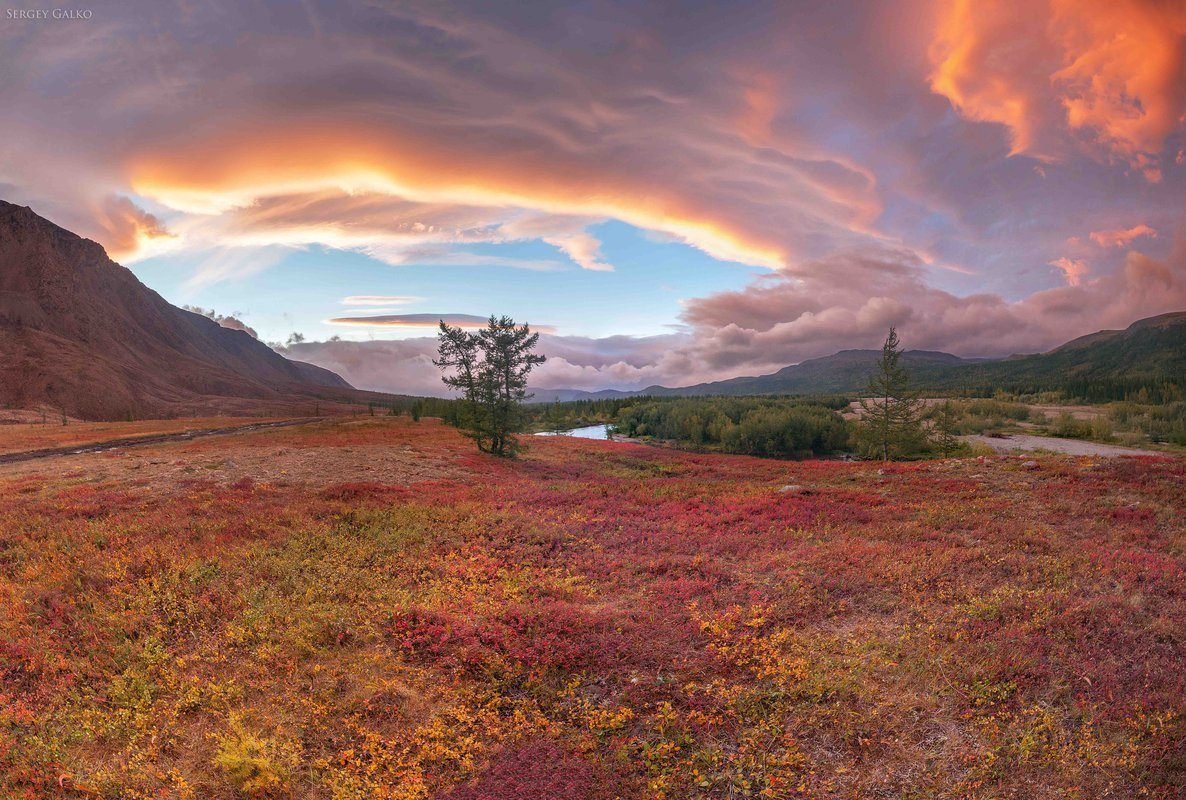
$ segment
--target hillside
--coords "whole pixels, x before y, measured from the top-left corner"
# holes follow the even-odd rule
[[[673,389],[650,387],[643,393],[660,396],[676,394],[702,395],[793,394],[824,394],[856,391],[866,385],[870,373],[880,355],[880,351],[855,349],[842,351],[829,356],[809,360],[784,368],[773,374],[756,377],[746,377]],[[907,369],[914,370],[954,366],[973,363],[948,353],[912,350],[902,353],[902,363]]]
[[[310,364],[289,361],[243,331],[228,329],[202,316],[175,307],[142,284],[130,271],[110,260],[101,246],[48,222],[29,209],[0,201],[0,404],[17,408],[50,405],[76,417],[99,419],[173,415],[188,411],[215,412],[231,408],[245,410],[242,400],[273,402],[352,390],[337,374]]]
[[[1186,392],[1186,311],[1139,320],[1125,329],[1101,331],[1074,339],[1047,353],[1015,356],[1001,360],[967,359],[941,352],[915,350],[903,352],[902,363],[922,391],[990,395],[997,390],[1024,393],[1059,390],[1069,397],[1090,400],[1121,399],[1144,389],[1154,402]],[[825,357],[808,360],[767,375],[737,378],[682,387],[651,386],[635,392],[608,391],[537,390],[537,402],[643,396],[749,395],[762,394],[849,394],[863,391],[880,350],[847,350]]]
[[[1139,320],[1121,331],[1102,331],[1073,340],[1047,353],[963,366],[956,369],[924,370],[916,378],[928,388],[984,395],[998,389],[1013,392],[1061,391],[1070,397],[1096,401],[1121,399],[1144,390],[1156,403],[1186,391],[1186,312],[1177,312]]]

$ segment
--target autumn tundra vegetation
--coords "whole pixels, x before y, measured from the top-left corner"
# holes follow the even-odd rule
[[[1039,456],[1037,470],[1012,457],[895,463],[768,459],[558,437],[535,440],[517,459],[494,458],[438,419],[364,415],[256,432],[6,465],[0,476],[0,797],[204,798],[934,798],[1181,797],[1186,785],[1186,672],[1183,459],[1166,456],[1108,459]]]
[[[1085,425],[1093,437],[1103,424],[1005,399],[953,398],[925,404],[911,386],[891,331],[861,404],[847,397],[622,398],[524,406],[535,341],[529,328],[499,317],[477,332],[442,326],[440,363],[462,400],[397,399],[269,428],[234,419],[194,434],[201,421],[0,425],[0,798],[292,798],[422,800],[782,798],[1178,798],[1186,795],[1186,568],[1185,459],[1169,450],[1122,458],[974,454],[962,436],[1013,426]],[[522,437],[523,431],[591,421],[611,423],[624,442]],[[1102,419],[1151,423],[1142,403],[1127,402]]]

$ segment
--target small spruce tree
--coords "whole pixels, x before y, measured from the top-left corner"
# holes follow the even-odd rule
[[[902,457],[920,449],[924,438],[919,418],[921,402],[910,389],[908,372],[900,364],[901,354],[900,341],[895,328],[891,327],[868,385],[867,397],[861,398],[861,439],[867,453],[883,460]]]
[[[937,410],[934,421],[933,436],[934,443],[944,459],[949,457],[959,448],[959,441],[956,435],[956,422],[958,414],[953,403],[949,400],[945,400]]]

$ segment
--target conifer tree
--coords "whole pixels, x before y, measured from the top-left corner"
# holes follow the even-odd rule
[[[861,427],[867,451],[883,460],[888,460],[908,454],[920,444],[922,431],[919,419],[920,401],[910,389],[908,372],[900,364],[901,354],[900,341],[895,328],[891,327],[882,348],[881,355],[870,378],[866,397],[859,400],[862,410]]]
[[[546,358],[533,352],[539,338],[526,324],[518,325],[508,316],[498,318],[491,316],[486,327],[473,334],[440,321],[439,356],[433,363],[446,372],[442,382],[462,393],[457,422],[476,442],[481,450],[502,456],[514,455],[519,444],[513,434],[523,429],[524,421],[521,404],[529,397],[526,390],[529,373]]]
[[[947,458],[959,447],[959,441],[956,436],[956,421],[957,415],[955,407],[950,400],[945,400],[938,408],[934,424],[934,442],[943,457]]]

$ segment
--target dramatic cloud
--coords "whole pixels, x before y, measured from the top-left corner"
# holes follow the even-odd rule
[[[990,356],[1046,350],[1080,334],[1104,328],[1123,328],[1137,318],[1186,308],[1186,254],[1180,246],[1170,261],[1158,261],[1138,253],[1129,253],[1121,270],[1087,282],[1073,265],[1068,273],[1069,286],[1042,291],[1011,303],[994,294],[979,294],[961,297],[925,286],[921,264],[891,253],[838,255],[848,273],[861,277],[850,286],[836,286],[816,276],[795,280],[778,277],[759,282],[741,292],[725,292],[690,303],[685,317],[698,331],[693,360],[728,371],[738,365],[763,363],[770,369],[851,346],[875,347],[890,325],[895,325],[910,348],[943,350],[970,356]]]
[[[101,229],[103,241],[114,259],[137,252],[151,240],[173,236],[160,219],[138,207],[130,200],[124,196],[111,195],[104,199],[95,216],[95,224]]]
[[[1088,142],[1140,169],[1148,181],[1161,181],[1160,154],[1166,139],[1181,128],[1186,106],[1186,8],[1181,3],[1153,0],[1069,0],[985,2],[958,0],[944,5],[932,50],[931,86],[971,120],[1000,123],[1009,129],[1012,154],[1023,153],[1044,159],[1063,158],[1069,153],[1063,132],[1082,134]]]
[[[1133,319],[1186,308],[1186,249],[1180,245],[1169,261],[1161,261],[1131,252],[1118,272],[1086,281],[1081,274],[1068,286],[1041,291],[1014,303],[988,293],[961,297],[925,286],[923,264],[905,252],[842,253],[800,278],[776,275],[760,279],[742,291],[724,292],[689,302],[685,316],[689,331],[659,337],[590,339],[581,337],[542,336],[540,349],[549,359],[532,377],[538,388],[637,389],[656,384],[680,386],[746,374],[761,374],[850,347],[878,348],[889,326],[896,326],[908,348],[941,350],[975,357],[1044,351],[1086,332],[1126,327]],[[389,342],[331,342],[302,344],[299,358],[339,371],[354,385],[395,392],[416,390],[442,394],[431,359],[436,350],[435,338]],[[841,269],[857,278],[851,285],[835,286],[826,277],[831,269]],[[406,361],[391,360],[392,353],[402,353]]]
[[[600,330],[601,307],[557,308],[554,298],[664,262],[651,290],[685,297],[684,314],[638,311],[639,331],[674,330],[670,336],[605,340],[552,336],[540,386],[680,384],[773,368],[845,347],[877,345],[888,324],[899,324],[908,344],[982,356],[1038,350],[1106,325],[1114,327],[1183,304],[1180,228],[1186,218],[1186,6],[1171,0],[908,1],[896,5],[753,2],[745,8],[613,2],[559,6],[546,13],[515,3],[300,4],[300,12],[267,4],[185,4],[166,1],[112,5],[86,24],[0,26],[0,115],[5,135],[0,171],[4,194],[128,257],[161,256],[152,266],[185,265],[179,292],[232,291],[237,280],[272,277],[296,250],[323,248],[367,256],[369,268],[433,267],[440,284],[365,282],[350,299],[336,323],[392,331],[418,327],[397,310],[423,292],[437,307],[476,308],[449,294],[464,267],[512,268],[526,308],[563,330]],[[325,342],[324,364],[364,387],[426,386],[424,351],[404,342]],[[686,243],[721,261],[742,263],[724,292],[681,287],[677,259],[704,264],[669,242]],[[312,324],[336,312],[323,306],[295,324]],[[648,241],[623,259],[623,240]]]
[[[1181,126],[1186,109],[1186,8],[1179,2],[1136,0],[1098,0],[1086,4],[1079,0],[1059,0],[1053,4],[1053,23],[1066,65],[1052,76],[1072,129],[1088,130],[1104,145],[1144,168],[1146,177],[1154,182],[1162,179],[1156,157],[1168,135]]]
[[[954,0],[943,14],[931,52],[935,68],[930,77],[932,90],[948,98],[962,114],[972,120],[997,123],[1008,127],[1011,145],[1010,154],[1035,153],[1039,116],[1048,107],[1037,102],[1038,98],[1017,76],[1048,59],[1048,46],[1030,31],[1018,31],[1018,20],[1025,17],[1022,2],[979,3],[968,0]],[[1040,29],[1041,21],[1036,21],[1034,27]],[[1036,155],[1050,157],[1039,150]]]
[[[819,236],[844,238],[851,224],[865,224],[878,206],[870,175],[820,141],[756,149],[735,130],[739,96],[750,82],[729,65],[746,59],[753,42],[721,39],[692,58],[672,59],[653,38],[664,26],[629,13],[650,30],[605,31],[605,42],[589,41],[589,49],[552,46],[562,37],[512,13],[499,21],[427,4],[408,8],[359,8],[352,14],[314,11],[319,38],[291,15],[256,17],[246,10],[234,24],[221,12],[148,6],[111,20],[112,34],[140,36],[185,16],[188,30],[204,29],[203,47],[181,50],[165,36],[142,48],[81,51],[67,61],[83,66],[68,83],[71,114],[110,119],[98,109],[135,109],[136,123],[106,138],[89,130],[85,150],[98,150],[104,138],[121,144],[106,160],[138,195],[185,214],[226,216],[239,241],[355,243],[374,231],[361,206],[386,200],[436,208],[482,210],[463,225],[387,230],[411,239],[481,232],[522,211],[561,218],[616,219],[677,237],[721,258],[777,268]],[[26,26],[7,53],[34,59],[20,74],[34,76],[47,48],[62,57],[62,34]],[[29,79],[3,92],[40,122],[60,121],[61,112],[45,107],[39,82]],[[592,239],[572,230],[547,237],[583,267],[605,270]],[[12,143],[40,152],[68,137],[61,130],[48,140],[38,131],[14,130]],[[678,30],[668,46],[683,48],[704,39],[696,30]],[[581,25],[580,10],[556,16],[557,26]],[[589,61],[600,46],[621,49],[617,56]],[[203,103],[179,102],[200,85]],[[774,46],[775,37],[762,34],[761,47]],[[200,225],[184,230],[197,238]]]

